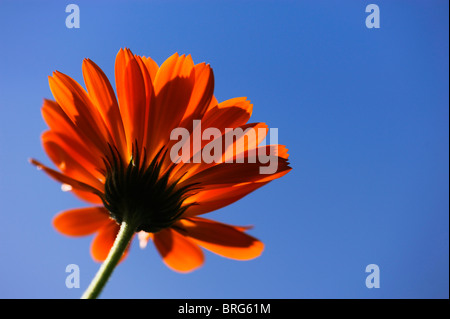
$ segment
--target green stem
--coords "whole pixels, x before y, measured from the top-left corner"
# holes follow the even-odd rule
[[[108,255],[106,259],[101,266],[94,278],[91,282],[89,286],[84,293],[81,298],[84,299],[94,299],[98,297],[104,287],[127,247],[135,232],[135,227],[132,226],[124,221],[123,221],[120,227],[120,230]]]

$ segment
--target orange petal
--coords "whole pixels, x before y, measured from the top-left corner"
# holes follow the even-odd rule
[[[264,244],[258,240],[251,236],[242,232],[241,227],[237,227],[197,217],[179,220],[174,228],[182,234],[188,237],[204,248],[224,257],[240,260],[248,260],[260,256],[264,248]]]
[[[76,142],[69,137],[59,135],[51,131],[47,131],[42,135],[43,146],[46,152],[51,159],[65,175],[84,183],[92,186],[97,189],[103,189],[103,184],[99,179],[103,179],[103,176],[92,163],[89,154],[84,151]]]
[[[237,161],[232,159],[238,156],[244,159],[240,162],[246,162],[245,159],[249,155],[247,151],[249,149],[255,149],[264,139],[269,129],[265,123],[251,123],[232,129],[224,130],[220,138],[220,144],[222,147],[220,154],[214,154],[213,161],[209,163],[195,161],[195,158],[202,158],[204,150],[206,145],[212,145],[218,138],[211,141],[202,140],[201,143],[202,149],[198,151],[194,154],[194,142],[192,142],[193,136],[189,139],[191,150],[190,149],[191,158],[188,162],[177,165],[172,173],[173,178],[177,179],[183,176],[182,180],[185,180],[194,175],[199,173],[204,170],[223,162],[235,162]],[[204,128],[202,123],[202,135],[205,128]]]
[[[262,174],[260,168],[269,165],[261,162],[256,158],[254,163],[250,162],[244,157],[244,163],[221,163],[202,170],[194,175],[187,177],[180,184],[180,188],[188,184],[197,183],[204,189],[210,185],[221,184],[238,184],[248,182],[266,182],[281,177],[291,170],[289,163],[286,158],[276,156],[276,163],[275,172],[271,174]]]
[[[156,74],[159,68],[158,64],[152,59],[153,58],[143,56],[141,58],[144,63],[151,78],[151,79],[153,83],[156,76]]]
[[[244,97],[240,97],[227,100],[213,107],[207,111],[202,120],[202,127],[205,128],[211,127],[215,127],[223,131],[227,128],[233,128],[241,126],[246,124],[250,118],[252,112],[253,104],[248,100]]]
[[[155,72],[155,70],[149,70],[144,59],[142,57],[135,55],[135,58],[139,65],[144,82],[146,100],[145,104],[145,108],[140,111],[140,116],[143,117],[142,123],[143,127],[142,132],[143,136],[142,137],[142,143],[143,147],[148,149],[149,145],[149,140],[151,137],[149,133],[150,128],[149,127],[151,108],[155,106],[153,105],[155,98],[153,85],[152,78],[149,72]],[[154,73],[153,77],[156,75]],[[148,160],[151,161],[151,159]]]
[[[138,147],[142,147],[144,130],[146,102],[146,87],[141,69],[135,57],[129,49],[120,49],[116,57],[115,70],[116,90],[127,141],[129,155],[131,155],[133,145],[137,140]]]
[[[214,86],[214,78],[212,70],[210,66],[203,63],[195,65],[195,81],[190,100],[183,117],[180,122],[179,127],[187,128],[188,132],[192,133],[194,128],[193,123],[194,120],[200,120],[203,116],[213,96]],[[173,140],[169,140],[166,147],[170,150],[179,141]],[[165,168],[172,165],[170,157],[165,157]]]
[[[118,105],[114,91],[108,79],[102,70],[92,61],[88,59],[84,59],[82,67],[84,80],[91,100],[96,106],[101,116],[114,140],[116,148],[122,152],[124,152],[126,143],[124,129]]]
[[[233,162],[237,162],[242,161],[246,163],[258,163],[262,166],[267,166],[271,163],[266,161],[274,160],[277,158],[281,159],[286,163],[289,157],[288,150],[284,145],[265,145],[255,148],[251,148],[247,149],[243,152],[236,154],[231,158],[225,159]]]
[[[42,114],[51,131],[69,136],[76,141],[91,153],[93,158],[101,159],[102,154],[95,145],[85,133],[87,132],[80,131],[64,112],[57,102],[45,99],[44,100],[42,110]]]
[[[216,107],[219,103],[215,96],[213,96],[205,112],[205,114],[213,108]]]
[[[97,109],[92,103],[89,97],[83,88],[78,83],[68,76],[62,73],[56,71],[49,79],[50,88],[56,100],[66,114],[75,125],[77,127],[77,131],[83,132],[97,147],[100,151],[107,152],[107,143],[112,143],[110,135]]]
[[[92,175],[101,180],[104,176],[99,171],[104,168],[104,164],[101,159],[95,156],[91,150],[85,144],[81,143],[79,139],[74,136],[52,130],[43,133],[41,139],[45,148],[45,144],[56,144],[60,148],[64,150],[64,152],[81,165]],[[64,159],[54,158],[48,154],[54,163],[59,167],[61,165],[58,163]]]
[[[193,62],[191,57],[182,55],[174,54],[165,61],[158,70],[154,80],[155,104],[152,104],[149,123],[150,129],[149,133],[151,137],[147,145],[147,149],[153,152],[148,158],[151,158],[169,141],[170,133],[174,128],[179,126],[180,122],[184,115],[188,106],[195,81],[195,71]]]
[[[232,130],[226,131],[223,137],[223,142],[226,149],[223,152],[222,158],[222,162],[225,162],[237,157],[242,154],[246,153],[247,150],[251,149],[255,149],[265,138],[267,134],[268,130],[268,126],[264,123],[250,123],[234,129]]]
[[[195,205],[189,206],[182,216],[185,217],[190,217],[211,212],[231,204],[246,196],[255,190],[267,184],[267,182],[262,183],[245,183],[236,185],[203,190],[201,190],[197,193],[189,197],[184,203],[186,204],[195,203]]]
[[[213,72],[210,66],[204,63],[199,64],[195,65],[195,81],[190,100],[183,118],[182,122],[187,122],[185,123],[192,127],[192,121],[196,119],[201,119],[212,99],[214,90],[214,77]],[[181,125],[183,127],[187,127],[189,126]]]
[[[110,221],[109,214],[104,207],[89,207],[87,208],[83,208],[68,210],[56,215],[53,220],[53,226],[60,232],[66,235],[73,236],[83,236],[91,234],[97,231]]]
[[[169,228],[167,228],[159,232],[154,235],[154,244],[161,255],[166,265],[170,268],[175,271],[186,273],[195,270],[203,264],[204,260],[204,255],[200,248],[189,239]]]
[[[69,135],[78,136],[77,134],[75,125],[72,123],[70,119],[56,101],[45,99],[42,108],[42,114],[45,121],[51,130],[62,133],[68,133]]]
[[[91,204],[99,205],[103,205],[103,202],[99,196],[93,193],[89,192],[82,191],[75,189],[73,189],[70,191],[80,199],[85,201]]]
[[[102,191],[95,188],[89,185],[74,179],[66,175],[56,171],[44,165],[38,161],[34,159],[30,159],[30,163],[34,165],[39,169],[41,169],[45,171],[49,176],[58,181],[61,183],[66,184],[72,187],[72,188],[87,192],[90,192],[98,195],[101,196],[102,192]]]
[[[113,245],[119,231],[120,227],[115,221],[110,219],[109,223],[103,226],[99,231],[92,242],[91,247],[91,254],[94,260],[98,262],[103,262],[107,257]],[[130,243],[124,253],[120,260],[120,262],[124,260],[128,254],[129,248],[132,240],[130,240]]]

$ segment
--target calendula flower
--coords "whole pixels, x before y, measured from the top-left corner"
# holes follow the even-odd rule
[[[117,96],[103,71],[92,60],[84,59],[82,67],[86,90],[69,76],[56,71],[48,79],[55,101],[44,100],[42,114],[50,129],[42,135],[43,148],[58,169],[53,169],[33,159],[32,163],[62,184],[63,190],[69,191],[94,206],[67,210],[57,215],[53,222],[56,229],[65,235],[76,236],[95,234],[91,248],[92,259],[100,262],[112,257],[115,263],[124,258],[132,238],[138,232],[141,246],[151,239],[168,267],[179,272],[190,272],[203,264],[204,256],[201,247],[228,258],[247,260],[260,256],[264,244],[245,232],[250,228],[229,225],[203,218],[199,216],[218,209],[236,201],[269,182],[286,174],[289,170],[287,149],[281,145],[259,146],[266,136],[268,129],[264,123],[247,123],[252,112],[252,104],[245,98],[235,98],[219,103],[213,95],[214,79],[211,67],[206,63],[194,64],[191,56],[174,54],[159,67],[151,58],[135,55],[128,49],[121,49],[117,55],[115,65],[115,80]],[[277,167],[269,174],[261,174],[261,168],[269,159],[276,159]],[[227,144],[223,142],[231,131],[237,128],[244,130],[245,134]],[[172,132],[182,128],[188,138],[180,141]],[[212,161],[198,160],[207,148]],[[214,149],[217,154],[210,155],[211,145],[219,146],[218,141],[222,141],[222,145]],[[259,154],[268,154],[263,164]],[[194,140],[196,134],[203,138]],[[213,127],[216,134],[210,134]],[[180,155],[180,150],[188,151]]]

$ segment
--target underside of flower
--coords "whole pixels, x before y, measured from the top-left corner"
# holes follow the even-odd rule
[[[163,172],[161,167],[167,152],[161,149],[148,165],[145,151],[141,155],[135,143],[133,149],[133,155],[127,166],[122,160],[118,151],[110,146],[111,154],[104,160],[106,168],[105,190],[102,200],[110,215],[114,219],[120,224],[124,220],[137,226],[136,231],[142,231],[154,233],[171,226],[184,212],[191,204],[183,206],[183,202],[189,197],[196,188],[192,184],[182,187],[177,187],[179,180],[170,181],[170,177],[173,167]]]
[[[273,180],[278,179],[290,171],[288,149],[270,134],[270,144],[265,143],[269,127],[262,122],[249,123],[254,105],[245,97],[238,97],[219,102],[214,95],[214,77],[212,68],[206,63],[195,64],[190,55],[173,54],[159,66],[151,57],[135,55],[128,49],[120,49],[117,55],[114,70],[116,90],[100,67],[88,59],[83,60],[82,68],[85,88],[68,75],[55,71],[48,79],[54,100],[44,99],[42,114],[49,128],[42,136],[43,147],[57,169],[49,167],[34,159],[29,161],[62,184],[63,190],[68,190],[93,206],[66,210],[55,216],[52,223],[59,232],[71,236],[83,236],[95,234],[91,247],[91,255],[95,261],[104,262],[97,278],[108,278],[116,264],[127,256],[129,243],[137,231],[144,245],[151,240],[167,266],[178,272],[186,273],[200,267],[205,262],[202,248],[224,257],[239,260],[248,260],[258,257],[264,249],[264,244],[246,232],[251,228],[230,225],[199,217],[234,203]],[[94,287],[102,287],[106,281],[94,281]],[[179,142],[173,136],[183,137]]]

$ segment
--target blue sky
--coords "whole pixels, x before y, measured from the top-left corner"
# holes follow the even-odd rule
[[[87,57],[99,65],[113,82],[115,56],[120,48],[128,47],[136,54],[150,56],[160,64],[174,52],[191,54],[196,63],[206,61],[214,68],[216,96],[220,101],[239,96],[247,96],[255,104],[251,122],[261,121],[278,130],[280,143],[289,148],[292,171],[236,203],[210,214],[209,218],[237,225],[255,225],[251,233],[267,245],[262,257],[246,262],[232,261],[207,252],[204,267],[188,275],[177,274],[166,268],[153,246],[142,251],[135,242],[126,261],[117,268],[103,293],[102,298],[449,298],[449,292],[449,83],[448,1],[127,1],[19,2],[1,0],[0,5],[0,199],[1,233],[0,298],[79,298],[100,266],[88,255],[92,237],[70,238],[57,233],[50,223],[58,211],[86,205],[70,194],[61,192],[60,185],[27,163],[30,156],[51,164],[41,146],[40,135],[46,128],[40,112],[43,98],[51,98],[47,77],[56,69],[82,83],[81,62]],[[80,29],[67,29],[65,5],[76,2],[80,9]],[[375,2],[380,8],[380,29],[367,29],[365,6]],[[65,284],[67,264],[77,264],[80,269],[80,288],[68,289]],[[367,289],[365,267],[376,263],[380,269],[380,288]]]

